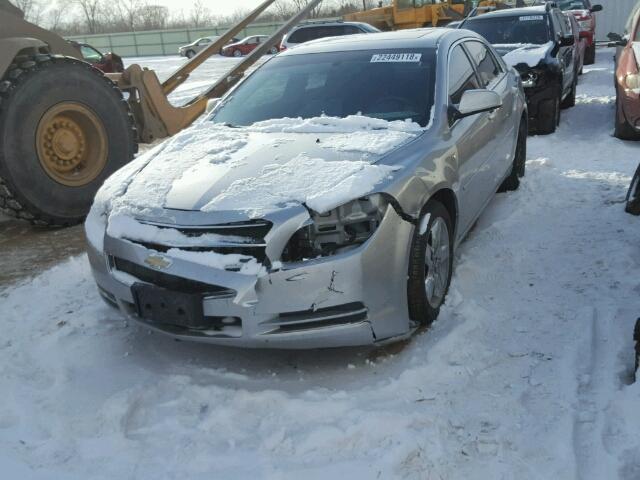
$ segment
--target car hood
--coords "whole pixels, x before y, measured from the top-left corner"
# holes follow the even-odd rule
[[[524,64],[531,68],[536,67],[547,55],[554,47],[555,43],[551,41],[544,44],[499,44],[493,45],[496,50],[503,58],[508,65],[513,66]]]
[[[231,128],[204,121],[174,137],[136,161],[139,167],[129,167],[131,175],[116,175],[116,180],[109,179],[102,190],[111,192],[110,209],[133,215],[161,210],[240,211],[253,219],[285,207],[301,203],[319,212],[327,211],[347,201],[371,193],[372,189],[398,169],[389,158],[391,153],[414,140],[424,131],[419,125],[409,122],[390,122],[358,116],[341,119],[323,117],[308,120],[291,119],[263,122],[249,127]]]

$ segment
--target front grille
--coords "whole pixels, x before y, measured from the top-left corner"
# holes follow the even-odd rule
[[[230,236],[245,237],[257,241],[263,241],[266,236],[272,228],[272,223],[264,220],[254,220],[206,226],[183,226],[185,225],[176,226],[139,220],[142,223],[154,226],[160,228],[174,229],[187,236],[192,237],[196,237],[207,234],[213,234],[225,236]]]
[[[116,257],[112,257],[112,265],[115,270],[128,274],[144,282],[151,284],[170,290],[183,293],[194,293],[212,296],[228,295],[236,293],[224,287],[213,285],[159,272],[126,260]]]
[[[175,226],[138,220],[142,223],[166,230],[174,230],[192,239],[212,234],[222,237],[218,242],[212,243],[208,240],[203,240],[202,245],[193,245],[192,241],[187,245],[168,245],[129,239],[128,240],[152,250],[160,252],[167,252],[171,247],[186,251],[201,252],[212,252],[225,255],[230,254],[238,254],[253,257],[263,264],[266,258],[266,247],[265,238],[273,226],[271,222],[260,220],[256,220],[206,226]]]
[[[148,249],[163,253],[165,253],[170,249],[178,249],[183,251],[200,252],[212,252],[225,255],[230,254],[238,254],[256,258],[262,264],[266,258],[266,247],[261,245],[259,246],[249,244],[246,246],[217,246],[213,247],[209,246],[184,246],[178,247],[170,246],[147,242],[137,241],[132,241],[135,243]]]
[[[336,306],[323,308],[314,310],[310,310],[282,313],[275,319],[267,322],[277,328],[269,332],[271,334],[284,333],[314,329],[325,327],[345,325],[362,322],[367,319],[368,309],[360,302],[355,302]]]

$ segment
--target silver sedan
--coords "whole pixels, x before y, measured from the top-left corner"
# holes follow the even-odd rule
[[[525,171],[527,128],[526,102],[519,77],[480,36],[465,30],[427,29],[326,39],[306,44],[270,59],[227,95],[204,120],[129,164],[107,181],[99,193],[86,223],[89,258],[102,297],[125,314],[148,327],[182,339],[246,347],[309,348],[375,344],[406,337],[420,325],[434,322],[449,289],[455,249],[497,191],[516,190]]]

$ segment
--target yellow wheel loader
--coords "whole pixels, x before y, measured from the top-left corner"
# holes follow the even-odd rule
[[[162,83],[153,71],[132,65],[120,74],[104,74],[83,60],[79,51],[61,37],[25,21],[22,12],[6,0],[0,0],[0,210],[38,225],[49,226],[66,226],[81,222],[90,208],[95,193],[109,175],[131,160],[137,152],[137,143],[148,143],[173,135],[188,126],[205,112],[208,100],[222,96],[241,79],[248,68],[277,44],[287,31],[306,17],[322,0],[313,0],[249,55],[206,91],[182,107],[173,107],[166,97],[186,80],[191,72],[211,56],[218,53],[225,44],[269,7],[276,0],[266,0],[248,16],[195,56]]]
[[[345,15],[343,20],[366,22],[382,30],[392,30],[443,26],[453,21],[462,20],[471,7],[471,2],[467,0],[393,0],[392,5]]]

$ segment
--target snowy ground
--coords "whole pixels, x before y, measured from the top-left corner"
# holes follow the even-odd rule
[[[624,193],[640,157],[640,145],[612,138],[613,101],[611,51],[599,52],[596,66],[585,67],[576,108],[564,112],[561,127],[554,136],[530,138],[526,179],[519,191],[497,196],[458,252],[451,293],[437,323],[405,344],[380,350],[353,349],[309,352],[244,351],[178,343],[129,324],[100,302],[83,255],[66,261],[36,277],[0,292],[3,334],[0,346],[0,466],[4,479],[127,479],[131,478],[246,479],[350,478],[367,479],[640,479],[640,385],[631,386],[633,322],[640,313],[639,249],[640,220],[623,213]]]
[[[220,78],[243,59],[230,58],[219,55],[215,55],[208,60],[191,74],[187,82],[180,86],[169,98],[174,105],[178,106],[183,104],[211,86],[212,82]],[[177,56],[155,57],[133,57],[124,59],[126,68],[133,63],[154,70],[157,74],[160,80],[163,81],[167,78],[178,68],[182,65],[187,62],[187,58]],[[249,73],[258,66],[271,57],[266,55],[247,71]]]

